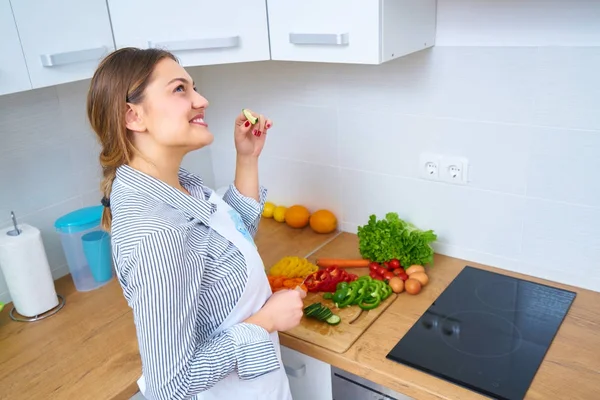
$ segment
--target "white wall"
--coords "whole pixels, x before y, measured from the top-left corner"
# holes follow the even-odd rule
[[[535,0],[519,1],[461,1],[440,0],[438,42],[444,45],[379,66],[270,62],[197,68],[192,70],[201,91],[212,103],[206,116],[217,138],[211,150],[217,187],[232,179],[235,153],[230,134],[232,116],[245,106],[269,115],[275,122],[261,160],[261,182],[270,188],[270,200],[286,205],[305,204],[311,209],[330,208],[339,215],[344,230],[353,232],[373,214],[381,216],[392,210],[423,228],[435,230],[439,234],[438,252],[600,291],[600,180],[592,173],[600,169],[600,11],[600,2],[570,1],[568,11],[564,2]],[[418,178],[418,159],[421,151],[468,157],[472,168],[468,187],[425,181]]]
[[[89,80],[8,95],[0,97],[0,227],[10,226],[10,212],[14,211],[19,221],[30,224],[40,229],[48,258],[55,280],[69,272],[59,238],[52,225],[58,217],[81,207],[98,204],[102,196],[98,190],[101,176],[98,158],[100,149],[87,121],[85,110],[85,103]],[[202,175],[209,185],[213,184],[212,168],[208,149],[187,156],[184,166]],[[2,274],[0,272],[0,302],[10,302],[10,297]]]

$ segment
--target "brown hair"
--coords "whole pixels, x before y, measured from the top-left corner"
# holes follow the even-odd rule
[[[145,89],[151,80],[153,70],[157,63],[163,59],[168,58],[177,61],[174,55],[164,50],[154,49],[123,48],[113,52],[101,61],[92,78],[87,97],[87,115],[92,128],[96,133],[102,147],[99,159],[103,172],[103,179],[101,185],[101,190],[104,195],[103,202],[105,206],[102,217],[102,228],[110,232],[112,217],[109,202],[113,182],[115,178],[117,167],[130,162],[131,156],[136,150],[131,142],[130,132],[126,127],[125,115],[127,110],[127,103],[137,104],[142,103]]]

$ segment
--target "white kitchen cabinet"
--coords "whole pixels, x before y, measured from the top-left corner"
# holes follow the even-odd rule
[[[183,66],[196,66],[266,60],[270,57],[269,50],[268,27],[265,0],[173,0],[169,1],[157,0],[108,0],[116,46],[119,48],[131,46],[141,48],[163,48],[175,54]]]
[[[27,69],[11,7],[9,0],[0,0],[0,54],[2,54],[2,60],[0,63],[0,95],[27,90],[32,88]]]
[[[267,0],[270,32],[271,56],[273,60],[367,64],[378,64],[433,46],[435,41],[436,13],[436,0]]]
[[[331,366],[328,364],[281,345],[281,351],[282,361],[286,370],[292,394],[293,400],[332,400],[332,387]]]
[[[12,0],[12,6],[32,85],[37,88],[90,78],[93,74],[99,62],[106,54],[114,49],[114,45],[108,11],[104,0],[55,0],[40,2],[36,0]]]

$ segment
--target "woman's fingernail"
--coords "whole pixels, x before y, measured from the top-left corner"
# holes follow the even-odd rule
[[[267,129],[271,127],[271,124],[267,124],[266,127]]]
[[[260,132],[262,131],[258,131],[257,137],[260,137],[262,133]]]
[[[248,121],[246,121],[244,125],[245,127],[249,127],[250,126],[250,122]]]
[[[256,136],[258,134],[258,130],[254,129],[256,130],[253,130],[253,134]]]

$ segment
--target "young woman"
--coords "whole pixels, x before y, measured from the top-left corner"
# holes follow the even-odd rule
[[[103,171],[103,227],[111,232],[117,275],[125,297],[133,311],[142,363],[141,391],[147,399],[240,399],[282,400],[291,399],[288,382],[281,360],[277,332],[295,327],[301,319],[303,292],[294,290],[272,293],[253,239],[265,200],[266,190],[258,185],[258,159],[273,122],[263,116],[252,114],[259,119],[254,125],[241,113],[234,121],[234,139],[237,152],[235,179],[222,199],[197,176],[179,167],[187,153],[211,144],[213,137],[205,121],[208,102],[198,93],[190,76],[172,54],[161,50],[126,48],[113,52],[101,62],[91,81],[87,102],[88,118],[102,146],[100,161]]]

